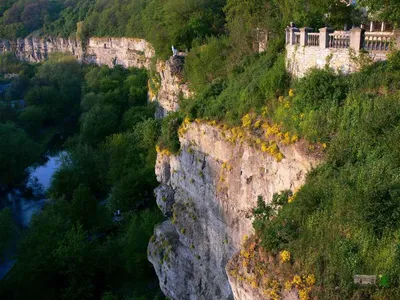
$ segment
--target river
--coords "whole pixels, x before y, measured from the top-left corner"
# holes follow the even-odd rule
[[[14,220],[16,223],[22,230],[28,227],[31,220],[34,215],[40,212],[46,203],[45,193],[50,187],[52,177],[61,164],[60,156],[65,152],[61,152],[55,155],[47,156],[47,161],[41,165],[36,165],[28,168],[29,174],[26,185],[27,190],[32,191],[29,197],[23,195],[27,191],[19,189],[14,189],[8,192],[0,198],[0,210],[7,207],[11,209]],[[0,264],[0,281],[12,267],[15,261],[10,258]]]

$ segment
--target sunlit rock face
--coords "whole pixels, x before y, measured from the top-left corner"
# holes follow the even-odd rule
[[[160,76],[160,86],[156,98],[159,104],[159,108],[157,116],[161,118],[166,116],[168,113],[176,111],[179,109],[179,100],[182,98],[189,98],[192,94],[183,79],[183,69],[184,57],[179,57],[175,56],[166,61],[158,61],[157,66],[157,71]]]
[[[256,204],[258,195],[263,196],[265,200],[270,201],[274,193],[287,189],[296,189],[304,183],[306,173],[319,162],[301,150],[298,144],[280,147],[285,157],[282,161],[278,162],[272,157],[258,150],[246,143],[230,143],[219,127],[195,121],[180,138],[181,152],[174,157],[159,153],[156,168],[156,173],[160,186],[156,191],[157,201],[161,209],[169,219],[156,228],[148,248],[148,256],[157,273],[163,292],[173,299],[233,299],[234,295],[226,274],[225,267],[230,258],[239,250],[244,236],[253,234],[251,213]]]
[[[151,59],[154,55],[154,50],[151,45],[142,39],[126,38],[91,38],[85,43],[72,38],[68,39],[48,37],[44,38],[34,37],[29,37],[24,39],[17,39],[16,41],[0,40],[0,52],[14,52],[19,59],[30,62],[39,62],[48,58],[51,53],[59,52],[74,55],[78,60],[89,63],[95,63],[101,65],[107,65],[111,67],[118,64],[125,67],[150,68]]]

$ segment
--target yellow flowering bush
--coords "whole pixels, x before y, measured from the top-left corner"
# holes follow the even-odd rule
[[[300,286],[302,282],[301,277],[299,275],[295,275],[293,278],[292,283],[297,286]]]
[[[182,137],[188,130],[191,122],[191,119],[187,117],[186,117],[181,125],[178,130],[178,135]]]
[[[309,291],[306,289],[301,289],[298,291],[299,297],[299,299],[302,300],[308,300],[310,299],[309,295]]]
[[[291,255],[289,251],[285,250],[284,250],[280,252],[280,260],[282,263],[290,261],[291,257]]]
[[[297,135],[293,135],[291,138],[291,143],[296,143],[298,140],[298,136]]]
[[[158,145],[156,145],[156,152],[161,156],[170,156],[173,154],[167,149],[160,149],[162,148]]]
[[[305,281],[307,285],[311,286],[315,284],[316,280],[314,275],[313,274],[309,274],[308,276],[307,274]]]

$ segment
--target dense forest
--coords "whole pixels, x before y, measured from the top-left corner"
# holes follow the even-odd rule
[[[87,299],[91,298],[116,299],[120,297],[152,299],[159,295],[155,277],[146,256],[147,243],[152,234],[154,225],[162,220],[161,214],[154,208],[153,191],[156,185],[154,167],[156,154],[155,147],[161,126],[154,118],[154,107],[147,104],[147,75],[145,70],[114,68],[81,65],[73,58],[59,54],[40,65],[30,65],[16,61],[12,55],[0,56],[0,64],[4,73],[18,73],[3,96],[0,112],[1,173],[0,182],[2,189],[19,184],[26,176],[25,169],[40,159],[45,152],[60,146],[65,150],[61,166],[54,175],[48,195],[52,201],[41,214],[35,215],[29,228],[21,233],[15,256],[17,262],[0,284],[0,299]],[[0,245],[1,259],[19,230],[12,220],[10,210],[6,208],[0,212],[1,241]],[[11,105],[13,99],[25,99],[27,107],[22,110]],[[116,209],[123,212],[124,219],[116,224],[111,218]]]
[[[291,79],[285,68],[283,30],[292,21],[301,26],[342,28],[344,24],[359,25],[372,15],[398,25],[400,18],[400,2],[396,0],[362,0],[355,6],[348,6],[340,1],[209,0],[61,1],[0,0],[0,37],[11,39],[33,35],[72,36],[84,39],[90,36],[128,36],[145,38],[151,42],[160,58],[167,58],[171,45],[188,51],[183,74],[195,96],[181,101],[181,110],[160,121],[153,118],[155,108],[146,102],[148,73],[140,70],[79,65],[72,57],[56,55],[40,65],[21,64],[10,55],[0,56],[0,72],[18,74],[18,78],[1,80],[12,84],[0,101],[0,184],[4,187],[15,185],[24,179],[26,167],[39,160],[54,142],[54,136],[67,152],[48,193],[53,202],[34,218],[29,229],[22,233],[16,254],[17,263],[0,285],[0,298],[31,299],[153,299],[159,296],[156,281],[146,257],[146,248],[154,225],[163,219],[154,207],[153,190],[156,184],[154,170],[157,144],[175,153],[179,151],[177,130],[183,119],[205,119],[256,131],[258,121],[274,124],[276,132],[287,132],[310,142],[310,150],[323,149],[325,162],[309,174],[306,184],[298,191],[286,191],[269,206],[270,199],[259,199],[258,208],[254,210],[254,226],[264,248],[272,253],[287,251],[303,272],[315,274],[319,299],[400,299],[400,252],[399,231],[400,198],[399,183],[400,153],[398,148],[400,111],[400,53],[393,52],[387,62],[374,63],[364,60],[358,74],[343,75],[328,69],[312,70],[302,80]],[[0,250],[6,249],[17,230],[7,209],[0,212]],[[381,274],[383,284],[359,291],[351,282],[352,276],[360,273]],[[271,37],[265,53],[254,53],[253,45],[256,28],[267,29]],[[112,212],[118,209],[126,213],[122,223],[112,223]],[[27,107],[23,110],[12,108],[10,100],[26,99]],[[368,6],[368,14],[359,6]]]

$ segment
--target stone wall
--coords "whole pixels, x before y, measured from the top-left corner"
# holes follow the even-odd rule
[[[225,132],[219,127],[202,122],[192,122],[180,138],[181,150],[178,155],[168,155],[162,152],[158,154],[156,173],[160,186],[156,191],[157,201],[162,211],[169,219],[156,228],[148,248],[148,256],[154,267],[158,276],[161,288],[167,297],[180,300],[191,299],[234,299],[225,269],[229,259],[240,249],[243,236],[253,234],[251,215],[252,209],[256,206],[258,194],[270,202],[274,193],[286,189],[296,189],[304,183],[306,174],[317,161],[301,150],[300,144],[280,147],[285,157],[282,161],[278,162],[272,157],[246,143],[233,143],[227,140],[229,133]]]
[[[355,58],[360,55],[355,53],[352,56],[350,49],[331,48],[321,49],[318,47],[309,46],[287,45],[286,48],[286,64],[288,72],[295,77],[303,77],[311,68],[323,68],[327,66],[339,72],[339,71],[346,74],[359,70],[359,64]],[[367,55],[374,61],[379,61],[386,60],[387,52],[379,51],[374,52],[369,52]]]

